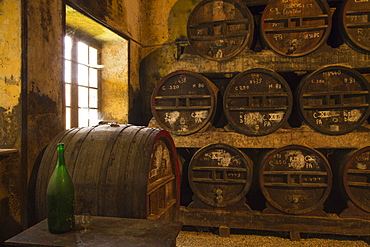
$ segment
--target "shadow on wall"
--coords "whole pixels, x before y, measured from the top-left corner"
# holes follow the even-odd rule
[[[186,34],[187,22],[190,14],[197,4],[198,4],[203,0],[179,0],[174,5],[169,12],[167,22],[167,28],[163,28],[163,31],[168,32],[168,40],[157,46],[155,50],[150,53],[141,61],[140,68],[140,92],[142,100],[141,102],[142,116],[140,124],[147,125],[152,118],[151,107],[151,95],[154,88],[159,81],[165,76],[170,73],[169,69],[172,64],[178,60],[181,52],[181,48],[179,44],[182,44],[187,41]],[[149,46],[154,44],[145,44]]]
[[[152,117],[151,108],[151,95],[154,88],[157,83],[166,75],[161,71],[167,71],[172,62],[175,60],[169,56],[171,56],[170,52],[173,45],[171,45],[171,48],[167,46],[163,46],[159,48],[152,52],[141,61],[140,68],[140,92],[142,100],[141,103],[142,110],[141,123],[139,124],[147,125]]]
[[[133,97],[135,97],[132,103],[132,107],[130,107],[128,114],[129,118],[129,122],[130,124],[139,125],[146,125],[144,120],[143,119],[142,108],[143,110],[142,96],[142,92],[136,92],[136,95]],[[131,85],[129,85],[129,92],[134,92]],[[141,72],[140,70],[140,74],[141,76]]]
[[[9,239],[9,238],[13,237],[14,233],[18,233],[22,231],[21,225],[11,216],[10,217],[10,213],[9,198],[5,198],[0,201],[0,222],[4,223],[5,222],[7,223],[5,224],[1,224],[0,227],[0,244],[3,244],[5,240]]]

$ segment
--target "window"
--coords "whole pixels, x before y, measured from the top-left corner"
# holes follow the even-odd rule
[[[129,41],[120,35],[103,25],[90,18],[88,14],[77,10],[66,4],[65,14],[66,16],[65,29],[66,27],[65,48],[65,80],[66,124],[66,128],[83,127],[96,125],[100,120],[111,121],[124,124],[128,123],[129,101],[129,85],[128,80],[129,76]]]
[[[99,60],[100,49],[99,45],[95,44],[88,40],[79,38],[77,35],[70,36],[66,35],[65,38],[65,50],[64,54],[65,60],[65,79],[66,124],[66,128],[77,127],[85,127],[95,125],[98,123],[99,99],[99,87],[100,83],[99,68],[100,58]]]

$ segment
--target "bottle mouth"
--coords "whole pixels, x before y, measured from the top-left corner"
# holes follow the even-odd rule
[[[58,143],[57,146],[58,149],[64,149],[64,143]]]

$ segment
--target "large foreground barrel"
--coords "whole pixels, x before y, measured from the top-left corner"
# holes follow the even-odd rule
[[[266,154],[262,162],[259,174],[260,182],[260,186],[263,194],[272,207],[282,212],[290,214],[303,214],[308,213],[318,208],[323,205],[330,193],[332,185],[332,174],[330,166],[326,158],[322,154],[315,150],[305,146],[294,145],[291,145],[276,149]]]
[[[367,119],[370,113],[370,87],[368,81],[357,71],[347,66],[335,65],[329,65],[321,68],[304,77],[299,86],[298,97],[300,114],[307,124],[315,130],[322,133],[332,135],[337,135],[349,133],[363,124]]]
[[[49,179],[56,163],[56,144],[60,142],[65,143],[65,160],[75,186],[76,202],[76,214],[86,211],[93,215],[166,220],[174,220],[178,218],[179,202],[179,173],[176,150],[171,137],[167,131],[139,126],[111,124],[92,127],[69,129],[59,134],[47,147],[41,161],[37,176],[35,195],[35,206],[36,220],[40,220],[46,217],[46,190]]]

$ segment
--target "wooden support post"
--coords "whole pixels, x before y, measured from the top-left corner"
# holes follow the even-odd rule
[[[229,237],[230,235],[230,228],[226,226],[220,226],[219,229],[219,236],[222,237]]]
[[[290,240],[293,241],[299,241],[301,240],[300,233],[301,232],[295,231],[290,231]]]

